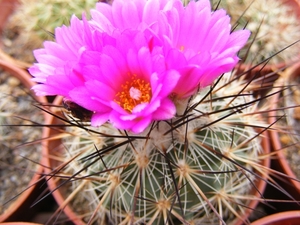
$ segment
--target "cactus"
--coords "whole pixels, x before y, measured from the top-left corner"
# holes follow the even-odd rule
[[[97,0],[77,0],[73,1],[63,0],[47,0],[43,1],[33,0],[20,0],[18,6],[13,14],[12,14],[4,31],[3,41],[4,45],[0,54],[14,63],[19,67],[26,68],[30,67],[35,60],[32,53],[34,49],[41,48],[45,40],[53,40],[54,36],[55,28],[64,24],[68,25],[70,21],[70,17],[74,14],[81,17],[84,12],[95,6]]]
[[[250,32],[246,30],[232,31],[229,18],[223,9],[212,12],[209,1],[183,3],[178,0],[168,1],[130,1],[130,8],[124,0],[115,0],[111,6],[99,3],[93,11],[91,20],[72,17],[70,27],[56,28],[56,43],[46,42],[44,49],[35,52],[37,63],[28,70],[39,84],[33,87],[37,95],[63,95],[67,119],[61,118],[66,129],[56,137],[62,140],[58,153],[51,151],[49,158],[58,162],[46,166],[53,169],[46,175],[48,179],[60,180],[59,186],[51,190],[51,194],[64,186],[67,190],[66,199],[60,209],[69,204],[87,224],[234,224],[241,222],[248,223],[249,212],[255,207],[251,200],[263,200],[262,191],[266,183],[274,184],[273,179],[269,181],[268,154],[266,146],[262,147],[269,126],[260,115],[265,111],[261,101],[269,96],[255,98],[252,91],[269,86],[260,77],[257,82],[249,81],[231,71],[239,60],[237,53],[248,40]]]
[[[164,224],[168,221],[178,222],[186,224],[216,224],[220,222],[228,224],[238,218],[246,221],[242,215],[248,210],[246,206],[250,200],[255,199],[255,188],[256,182],[266,176],[268,169],[259,164],[267,156],[262,153],[261,139],[265,135],[258,132],[257,127],[267,127],[260,116],[257,101],[245,88],[248,83],[229,74],[225,74],[214,87],[203,90],[190,102],[183,115],[174,120],[155,122],[145,131],[137,135],[118,130],[109,124],[96,128],[67,114],[69,126],[63,135],[62,144],[65,151],[60,156],[64,166],[55,176],[62,176],[66,177],[62,184],[72,183],[69,189],[73,199],[72,207],[78,214],[83,216],[86,222],[101,224],[109,220],[111,224]],[[82,208],[83,202],[88,205]]]

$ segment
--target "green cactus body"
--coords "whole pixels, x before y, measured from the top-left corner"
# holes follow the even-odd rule
[[[69,25],[70,19],[72,15],[76,15],[77,17],[81,17],[83,12],[90,12],[88,11],[96,5],[97,0],[45,0],[41,1],[33,0],[21,0],[20,8],[19,9],[14,17],[14,18],[18,23],[26,31],[32,33],[32,35],[38,36],[42,40],[46,40],[52,38],[46,31],[54,33],[55,28],[64,25]]]
[[[84,201],[89,205],[82,207],[85,211],[89,206],[90,212],[82,212],[80,207],[72,206],[80,214],[85,214],[87,219],[99,224],[109,221],[113,224],[164,224],[168,221],[176,221],[181,224],[216,224],[218,220],[228,223],[244,214],[245,206],[254,196],[253,185],[257,179],[254,174],[263,170],[259,164],[261,159],[261,139],[253,126],[263,126],[257,111],[257,106],[251,94],[240,92],[244,85],[239,80],[231,80],[230,74],[226,74],[212,90],[208,88],[200,91],[198,95],[189,103],[189,110],[176,120],[156,122],[145,132],[136,136],[117,130],[108,124],[98,128],[71,126],[68,130],[69,137],[63,139],[63,145],[66,150],[63,157],[64,162],[68,162],[62,173],[69,176],[72,184],[71,192],[77,194],[73,201]]]

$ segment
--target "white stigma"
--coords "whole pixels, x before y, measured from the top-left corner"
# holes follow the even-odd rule
[[[139,100],[142,94],[140,90],[134,87],[131,87],[129,91],[130,93],[130,97],[135,100]]]

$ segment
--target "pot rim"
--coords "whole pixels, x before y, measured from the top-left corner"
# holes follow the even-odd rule
[[[288,211],[272,214],[257,220],[250,224],[253,225],[272,225],[275,221],[277,225],[277,222],[285,223],[283,222],[291,222],[290,220],[298,221],[299,223],[300,219],[300,210],[295,210],[293,211]],[[297,224],[295,223],[291,223],[295,225]],[[289,223],[288,223],[288,224],[292,225]]]
[[[283,152],[284,148],[283,148],[279,138],[279,132],[275,129],[269,131],[269,136],[270,134],[273,150],[274,150],[277,157],[275,158],[277,159],[280,166],[283,171],[282,172],[288,176],[289,180],[292,184],[297,190],[297,191],[300,195],[300,181],[296,181],[298,180],[295,174],[292,170]],[[272,124],[276,123],[276,107],[278,104],[280,97],[280,92],[276,94],[270,99],[270,104],[271,106],[269,114],[269,123]],[[287,79],[294,76],[297,71],[300,72],[300,61],[289,68],[287,70],[289,71],[287,71],[290,75]],[[276,84],[275,87],[280,87],[284,86],[283,80],[279,79]]]

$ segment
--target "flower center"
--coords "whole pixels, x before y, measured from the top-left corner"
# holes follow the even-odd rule
[[[130,80],[126,81],[126,83],[121,85],[121,89],[116,95],[115,102],[117,102],[121,107],[130,112],[132,112],[133,108],[137,105],[142,103],[146,103],[150,101],[151,97],[151,90],[150,83],[145,81],[145,80],[137,78],[136,75],[132,75]]]

